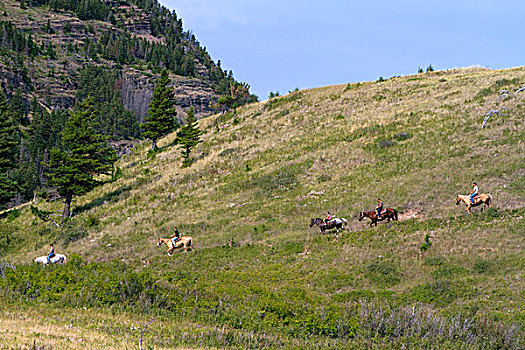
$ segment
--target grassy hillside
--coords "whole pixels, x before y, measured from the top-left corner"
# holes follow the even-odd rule
[[[54,318],[53,327],[65,327],[76,319],[79,334],[93,344],[99,333],[108,335],[107,347],[124,348],[132,336],[138,342],[140,331],[122,326],[122,320],[139,323],[157,317],[148,332],[148,343],[156,349],[227,347],[335,348],[443,346],[449,348],[518,348],[522,346],[525,321],[524,285],[525,143],[525,91],[514,93],[525,85],[525,68],[503,70],[462,69],[300,91],[201,120],[204,142],[197,147],[193,166],[181,169],[180,150],[173,146],[174,134],[161,141],[162,151],[153,159],[147,157],[147,143],[121,160],[122,178],[74,201],[74,217],[61,229],[40,221],[26,207],[2,220],[2,248],[5,260],[17,264],[16,272],[7,268],[5,279],[0,279],[2,302],[0,327],[8,329],[12,318],[25,321],[44,308],[62,310],[64,316]],[[485,213],[466,214],[464,205],[455,206],[456,193],[469,193],[472,180],[494,197],[495,206]],[[157,236],[168,236],[174,225],[195,239],[195,251],[169,257],[155,245]],[[401,221],[372,228],[356,219],[359,211],[373,209],[377,197],[401,212]],[[47,332],[7,334],[12,348],[18,343],[52,345],[54,349],[70,348],[52,327]],[[349,220],[349,230],[337,236],[308,227],[311,217],[323,216],[326,211]],[[53,241],[59,251],[71,256],[69,265],[44,268],[27,264]],[[39,201],[39,209],[60,211],[62,203]],[[486,112],[504,107],[503,113],[494,116],[481,128]],[[432,245],[421,248],[427,234]]]

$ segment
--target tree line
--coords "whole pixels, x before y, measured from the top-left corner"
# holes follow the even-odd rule
[[[59,190],[62,184],[52,179],[60,163],[71,157],[58,156],[64,152],[72,152],[71,142],[79,137],[70,138],[71,128],[67,126],[75,116],[85,110],[90,110],[90,133],[104,138],[103,144],[113,140],[149,138],[152,142],[153,155],[157,149],[156,141],[170,132],[178,130],[177,142],[183,149],[183,166],[191,165],[191,152],[201,139],[193,109],[188,112],[185,125],[180,125],[176,117],[173,89],[169,88],[169,73],[206,79],[221,97],[214,107],[223,111],[257,100],[256,96],[249,94],[249,84],[236,82],[231,71],[227,72],[221,68],[221,61],[215,63],[191,32],[184,32],[181,19],[154,0],[127,0],[149,14],[152,35],[165,39],[160,44],[135,36],[124,29],[118,30],[96,31],[90,23],[85,24],[86,36],[83,44],[78,45],[65,42],[66,47],[56,47],[57,43],[49,39],[42,40],[39,31],[51,34],[60,29],[49,22],[36,32],[28,32],[17,27],[9,21],[0,21],[0,65],[14,73],[16,82],[9,82],[0,89],[0,209],[30,201],[35,194],[45,198],[62,197],[67,201],[70,192]],[[77,104],[71,110],[51,109],[49,100],[31,98],[33,87],[26,63],[40,56],[50,62],[77,58],[71,53],[83,54],[87,57],[94,58],[93,62],[86,63],[70,77],[75,88]],[[144,125],[140,126],[137,118],[122,106],[120,86],[124,69],[121,64],[146,64],[153,73],[161,73]],[[21,0],[21,6],[46,6],[53,11],[73,11],[78,17],[111,21],[104,9],[110,2],[95,0],[78,1],[60,0]],[[109,69],[101,59],[117,62]],[[65,23],[63,29],[65,34],[72,29]],[[51,69],[48,74],[53,76],[56,65],[50,65]],[[197,69],[197,64],[206,68],[207,73]]]

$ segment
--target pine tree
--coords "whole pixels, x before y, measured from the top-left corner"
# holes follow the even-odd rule
[[[4,207],[13,197],[16,193],[16,183],[11,178],[10,174],[15,167],[17,145],[17,127],[13,120],[7,99],[3,91],[0,88],[0,207]]]
[[[110,175],[116,158],[115,150],[108,144],[107,137],[96,133],[99,127],[98,122],[97,112],[93,105],[93,99],[89,97],[82,102],[77,110],[71,113],[61,134],[63,146],[61,150],[57,148],[51,149],[49,167],[50,184],[55,186],[59,194],[65,198],[65,204],[62,221],[69,216],[73,197],[87,193],[95,187],[105,182],[94,177],[102,174]]]
[[[191,151],[198,143],[202,142],[200,138],[202,131],[198,127],[197,123],[197,119],[194,114],[193,107],[190,107],[189,111],[187,112],[186,125],[182,126],[177,134],[176,142],[181,145],[182,150],[183,162],[183,167],[189,166],[191,163],[190,155]]]
[[[157,149],[157,140],[173,131],[177,128],[174,91],[173,89],[168,87],[170,81],[167,69],[163,70],[159,81],[155,87],[150,105],[144,122],[141,126],[143,130],[143,136],[148,139],[152,140],[152,149]]]

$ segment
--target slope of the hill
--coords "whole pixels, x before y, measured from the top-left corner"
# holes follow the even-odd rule
[[[147,143],[119,161],[123,177],[74,201],[74,217],[61,230],[40,221],[26,208],[2,221],[4,260],[16,263],[16,272],[7,268],[0,285],[4,299],[13,301],[0,316],[3,325],[11,324],[11,314],[21,323],[39,310],[37,303],[53,303],[54,307],[110,307],[114,329],[99,322],[104,309],[77,310],[53,323],[59,329],[75,318],[80,330],[107,333],[113,345],[118,334],[130,334],[122,320],[145,320],[136,313],[154,314],[160,321],[151,325],[150,343],[156,348],[191,347],[224,347],[341,348],[380,347],[515,348],[523,346],[523,327],[525,323],[524,285],[525,143],[525,67],[505,70],[463,69],[301,91],[200,120],[204,141],[194,150],[195,161],[189,168],[181,168],[180,150],[172,146],[174,134],[162,140],[162,151],[153,159],[147,158]],[[495,199],[489,212],[466,215],[464,205],[455,206],[456,193],[469,193],[473,180]],[[195,251],[167,257],[164,249],[156,248],[156,237],[169,235],[174,225],[195,239]],[[400,221],[372,228],[357,219],[358,211],[372,210],[377,197],[401,212]],[[45,252],[46,243],[57,242],[57,251],[72,255],[71,264],[44,269],[23,265]],[[350,228],[336,237],[308,227],[310,219],[328,212],[348,220]],[[10,332],[12,347],[18,339],[65,347],[53,328],[34,336]],[[37,203],[41,209],[60,211],[61,202]],[[481,128],[485,115],[491,110],[500,110]],[[31,308],[23,309],[18,305],[31,300]],[[160,336],[168,330],[174,330],[171,337]]]

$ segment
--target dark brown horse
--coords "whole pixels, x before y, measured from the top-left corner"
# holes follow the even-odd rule
[[[366,217],[370,218],[371,219],[370,226],[374,224],[377,226],[378,221],[381,221],[387,219],[387,222],[390,222],[391,219],[397,221],[398,219],[398,215],[397,211],[393,208],[388,208],[382,212],[381,219],[379,219],[377,215],[377,211],[361,212],[359,214],[359,221],[361,221]]]

